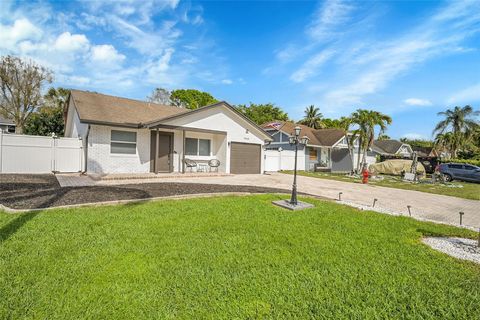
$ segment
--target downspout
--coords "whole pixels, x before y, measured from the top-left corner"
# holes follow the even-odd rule
[[[87,173],[88,159],[88,141],[90,129],[90,125],[88,125],[87,132],[85,137],[84,158],[84,169],[82,173],[81,171],[81,174],[85,174]]]

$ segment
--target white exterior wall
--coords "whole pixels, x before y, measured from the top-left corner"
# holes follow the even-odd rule
[[[226,107],[216,107],[190,114],[183,117],[163,122],[163,124],[202,129],[209,130],[223,131],[227,133],[226,138],[226,147],[225,172],[230,173],[230,142],[236,142],[258,144],[262,146],[264,145],[264,139],[259,133],[258,135],[248,130],[251,126],[247,121]],[[264,172],[264,151],[261,147],[261,172],[258,173]],[[224,148],[225,141],[223,141],[221,147]]]
[[[146,129],[134,129],[96,125],[91,125],[88,137],[88,152],[87,171],[98,173],[146,173],[150,172],[150,130]],[[136,154],[111,154],[110,150],[111,134],[111,130],[132,131],[137,133]]]

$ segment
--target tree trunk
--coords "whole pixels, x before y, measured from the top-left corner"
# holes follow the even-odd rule
[[[362,148],[362,138],[360,137],[357,139],[359,140],[358,149],[358,155],[357,164],[356,173],[358,174],[360,170],[360,160]]]

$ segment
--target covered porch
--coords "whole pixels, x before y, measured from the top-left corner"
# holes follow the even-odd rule
[[[227,133],[223,131],[200,129],[187,127],[158,124],[149,128],[150,132],[150,173],[157,174],[195,174],[225,174],[227,171]]]

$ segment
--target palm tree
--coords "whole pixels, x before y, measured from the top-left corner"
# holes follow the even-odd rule
[[[454,140],[452,132],[447,132],[445,133],[440,133],[435,136],[434,143],[435,148],[438,152],[442,152],[446,150],[448,151],[452,150],[453,140]]]
[[[437,124],[433,131],[433,133],[443,134],[450,129],[452,134],[450,145],[450,151],[455,159],[459,149],[464,146],[470,136],[469,133],[474,131],[479,124],[474,118],[476,116],[480,114],[480,111],[474,111],[472,107],[468,105],[462,107],[456,106],[453,110],[449,109],[443,112],[436,114],[445,118]]]
[[[363,159],[362,163],[365,165],[367,150],[372,146],[375,136],[375,127],[379,126],[381,135],[386,131],[387,125],[391,124],[392,120],[390,116],[384,114],[377,111],[369,110],[359,109],[351,114],[352,123],[358,126],[356,130],[353,131],[354,135],[358,136],[359,142],[359,146],[357,166],[357,172],[361,171],[360,170],[360,161],[361,153],[363,153]]]
[[[306,108],[304,112],[305,114],[304,118],[300,121],[300,123],[309,127],[316,129],[322,128],[323,127],[322,120],[323,115],[319,112],[319,108],[315,107],[314,105],[310,105],[310,106]]]

